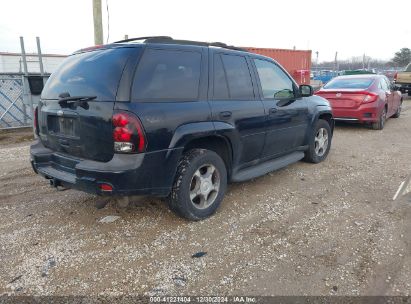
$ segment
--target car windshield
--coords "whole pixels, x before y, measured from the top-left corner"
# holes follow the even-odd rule
[[[324,89],[367,89],[373,83],[373,79],[371,78],[337,78],[327,83],[324,87]]]

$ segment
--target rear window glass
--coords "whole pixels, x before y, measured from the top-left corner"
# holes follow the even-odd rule
[[[373,83],[374,79],[366,78],[339,78],[341,79],[335,78],[337,79],[332,80],[324,86],[324,89],[366,89],[371,86],[372,82]]]
[[[133,83],[132,94],[133,100],[150,101],[175,101],[180,100],[187,101],[198,100],[201,64],[201,53],[192,51],[161,50],[159,49],[147,49],[144,53],[137,68]]]
[[[407,72],[411,72],[411,63],[409,64],[408,65],[405,70]]]
[[[253,88],[252,83],[250,72],[247,63],[246,58],[241,56],[226,55],[222,55],[223,64],[225,69],[227,78],[230,96],[231,99],[249,100],[254,98]]]
[[[72,55],[66,58],[59,67],[50,77],[46,83],[42,93],[42,99],[58,99],[61,93],[67,92],[72,96],[97,96],[96,101],[114,101],[123,69],[127,60],[133,49],[131,48],[118,48],[114,49],[104,49]]]
[[[220,99],[229,99],[228,85],[227,82],[224,70],[222,63],[221,58],[218,54],[214,58],[214,93],[213,98],[217,100]]]

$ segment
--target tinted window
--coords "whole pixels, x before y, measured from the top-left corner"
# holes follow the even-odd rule
[[[229,95],[227,82],[226,78],[225,73],[221,59],[222,58],[218,55],[217,54],[214,58],[214,89],[214,93],[213,95],[214,99],[229,99]]]
[[[254,99],[253,89],[252,84],[250,72],[245,57],[241,56],[226,55],[222,55],[222,59],[224,66],[227,78],[229,93],[231,99],[242,99],[247,100]]]
[[[254,59],[261,85],[263,93],[264,98],[270,99],[277,98],[290,98],[294,97],[294,89],[292,80],[275,64],[264,60]]]
[[[373,82],[373,78],[336,78],[327,83],[324,87],[324,89],[366,89],[371,86]]]
[[[199,52],[167,50],[147,49],[143,55],[136,72],[133,84],[132,94],[134,99],[141,100],[197,100],[199,88],[201,61],[201,55]]]
[[[116,96],[118,86],[125,63],[129,56],[133,50],[132,48],[118,48],[116,49],[107,49],[88,52],[72,55],[66,58],[55,72],[49,78],[43,90],[42,95],[42,99],[58,99],[60,94],[67,91],[71,96],[97,96],[96,101],[114,101]]]

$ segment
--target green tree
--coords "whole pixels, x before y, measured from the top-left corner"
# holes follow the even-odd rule
[[[401,67],[405,66],[411,62],[411,50],[408,48],[403,48],[398,52],[396,52],[393,59],[392,60],[393,63],[400,67]]]

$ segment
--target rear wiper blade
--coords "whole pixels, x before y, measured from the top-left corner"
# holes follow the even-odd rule
[[[75,108],[78,106],[82,107],[87,110],[89,107],[87,101],[88,101],[96,99],[97,96],[69,96],[61,98],[60,98],[58,102],[61,107],[71,107]]]
[[[59,99],[59,103],[66,103],[70,101],[88,101],[93,100],[97,98],[97,96],[70,96],[66,97]]]

